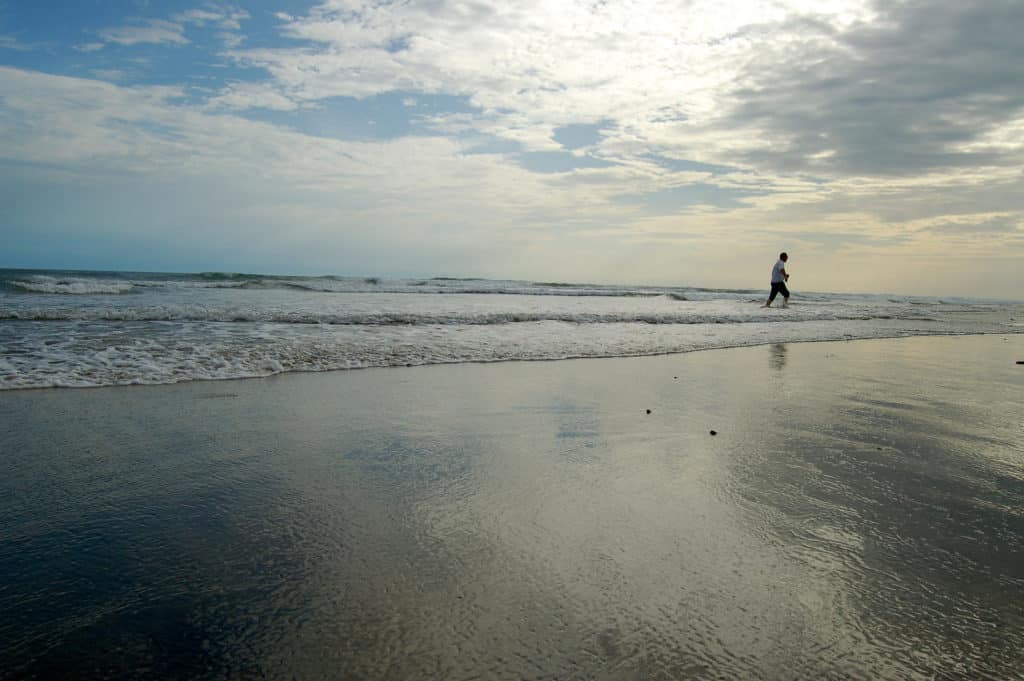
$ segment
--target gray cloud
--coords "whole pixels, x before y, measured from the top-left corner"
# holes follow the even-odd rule
[[[731,94],[738,102],[724,122],[741,129],[760,129],[770,144],[747,153],[745,160],[755,166],[788,172],[801,171],[839,175],[904,176],[934,170],[1021,163],[1020,146],[1011,152],[978,146],[966,151],[962,146],[978,141],[986,133],[1020,116],[1024,105],[1020,65],[1024,60],[1024,42],[1019,35],[1024,22],[1024,3],[1008,0],[979,3],[937,3],[931,2],[879,3],[880,17],[840,33],[830,25],[805,19],[795,20],[784,31],[798,33],[803,39],[773,53],[769,33],[762,57],[742,72],[743,85]]]
[[[924,230],[931,233],[953,235],[1008,235],[1019,234],[1024,236],[1024,214],[997,216],[982,220],[958,220],[938,223],[930,226]]]
[[[837,250],[850,247],[891,247],[910,242],[910,234],[886,234],[880,235],[838,231],[828,232],[795,231],[785,234],[788,239],[818,246],[825,249]]]
[[[780,209],[786,219],[813,221],[828,216],[847,214],[871,215],[880,222],[892,225],[919,220],[936,220],[980,213],[1024,214],[1024,176],[1005,182],[989,181],[978,184],[952,181],[940,182],[926,186],[901,187],[897,186],[878,187],[866,194],[835,189],[815,202],[791,204]]]

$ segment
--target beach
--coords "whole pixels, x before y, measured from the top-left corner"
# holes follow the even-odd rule
[[[0,391],[0,445],[5,461],[0,487],[0,678],[700,679],[711,678],[816,679],[1017,678],[1024,665],[1024,372],[1024,336],[998,335],[776,344],[649,357],[395,367],[162,385]]]

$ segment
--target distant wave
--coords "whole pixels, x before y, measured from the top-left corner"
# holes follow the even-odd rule
[[[376,313],[350,312],[343,313],[245,309],[219,309],[202,306],[164,306],[160,307],[129,307],[39,308],[8,310],[0,309],[0,320],[43,321],[91,321],[134,322],[141,321],[306,324],[385,326],[472,325],[491,325],[536,322],[560,322],[572,324],[614,324],[679,325],[887,319],[893,318],[891,310],[875,314],[856,309],[839,311],[806,309],[800,313],[783,315],[763,314],[759,308],[754,308],[748,313],[701,312],[692,310],[679,314],[641,312],[605,313],[596,312],[526,311],[436,313],[426,314],[393,311]],[[927,321],[931,319],[918,315],[900,315],[903,320]]]
[[[473,277],[394,278],[372,277],[269,275],[248,273],[208,272],[190,274],[156,273],[0,270],[0,290],[18,293],[57,295],[116,295],[135,292],[139,289],[217,289],[268,290],[277,289],[319,293],[388,293],[561,296],[566,297],[649,297],[673,295],[679,300],[718,297],[738,297],[752,292],[746,290],[595,284],[577,284],[557,281],[539,282],[508,280],[492,280]]]
[[[268,278],[268,275],[222,272],[202,272],[193,276],[200,279],[214,281],[230,280],[228,281],[251,279],[257,279]]]
[[[225,272],[178,273],[102,272],[43,270],[0,270],[0,293],[40,295],[97,296],[194,289],[233,290],[282,290],[306,293],[344,294],[349,293],[448,295],[452,294],[475,295],[640,298],[664,297],[681,302],[712,300],[748,301],[765,293],[759,289],[735,289],[703,287],[573,283],[557,281],[536,282],[516,280],[495,280],[472,277],[394,278],[376,277],[275,275]],[[833,303],[842,301],[857,304],[896,304],[929,307],[944,305],[978,304],[983,301],[905,296],[821,293],[803,291],[798,294],[800,301]]]
[[[56,279],[40,277],[36,279],[24,281],[14,280],[8,280],[5,285],[12,290],[33,293],[72,295],[121,294],[134,292],[135,284],[131,282],[121,282],[84,279]]]
[[[62,295],[102,295],[132,293],[136,288],[205,289],[291,290],[315,293],[384,293],[496,295],[586,296],[623,297],[651,297],[663,295],[663,291],[651,291],[621,287],[590,288],[564,284],[551,284],[524,282],[490,282],[478,279],[384,280],[375,277],[357,278],[319,277],[315,278],[275,277],[210,273],[184,278],[155,280],[103,279],[80,278],[68,279],[40,276],[24,279],[0,279],[0,288],[23,293]]]

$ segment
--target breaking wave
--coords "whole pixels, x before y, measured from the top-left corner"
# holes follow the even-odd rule
[[[799,292],[787,310],[762,308],[763,290],[608,285],[451,278],[302,277],[216,272],[189,274],[0,270],[0,390],[57,386],[98,386],[254,377],[278,373],[432,364],[650,355],[759,344],[964,333],[1021,333],[1024,307],[1018,303]]]

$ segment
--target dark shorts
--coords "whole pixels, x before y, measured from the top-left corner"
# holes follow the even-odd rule
[[[781,292],[784,298],[789,298],[790,293],[784,282],[779,282],[775,283],[771,283],[771,291],[768,299],[770,303],[776,298],[777,294]]]

